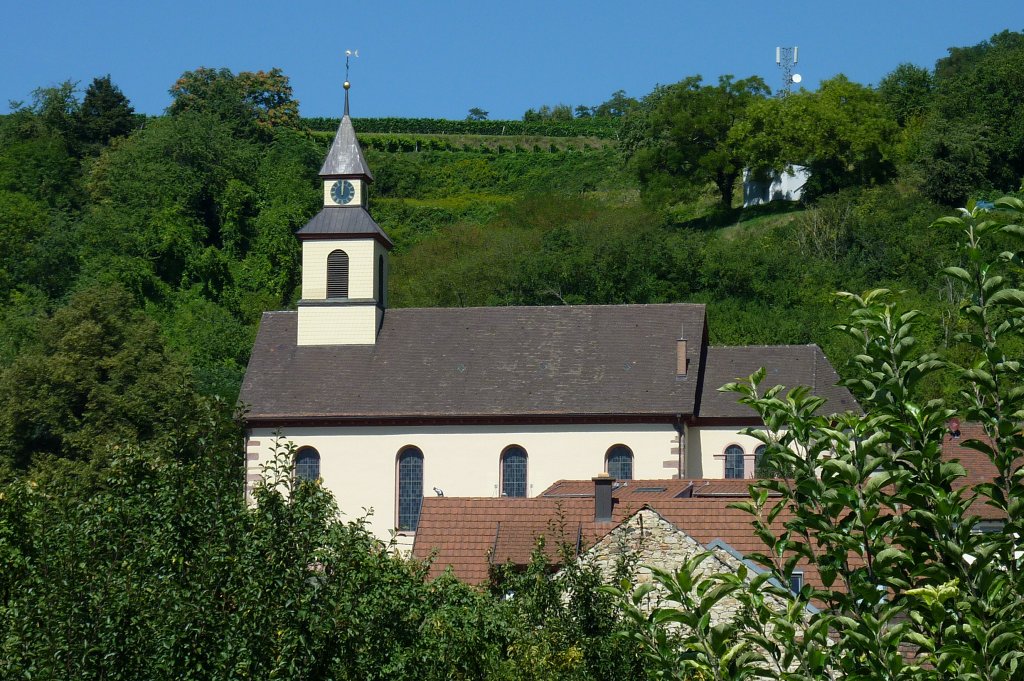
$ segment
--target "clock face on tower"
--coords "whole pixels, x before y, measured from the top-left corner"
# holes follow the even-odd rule
[[[331,197],[337,204],[347,205],[353,200],[355,193],[355,189],[352,183],[348,180],[337,180],[332,186],[330,190]]]

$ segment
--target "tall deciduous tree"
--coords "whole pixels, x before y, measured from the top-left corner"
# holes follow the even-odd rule
[[[45,453],[68,458],[86,458],[113,442],[140,442],[171,433],[196,414],[197,401],[187,372],[165,351],[158,326],[137,309],[134,302],[121,288],[90,289],[73,296],[67,305],[39,326],[36,345],[28,349],[0,373],[0,447],[4,456],[19,466],[27,466],[35,456]]]
[[[642,183],[648,187],[686,185],[690,187],[713,183],[717,189],[722,208],[730,208],[734,185],[744,166],[739,143],[729,137],[729,132],[744,116],[752,103],[767,96],[771,92],[762,79],[756,76],[736,81],[730,76],[721,76],[717,85],[704,85],[700,76],[693,76],[673,85],[658,89],[650,95],[653,105],[642,124],[644,131],[643,139],[635,150],[633,160]]]
[[[877,92],[841,76],[823,82],[817,92],[804,91],[775,99],[762,99],[753,103],[747,114],[731,131],[729,139],[746,165],[756,172],[772,170],[781,171],[793,165],[803,165],[811,171],[804,195],[812,197],[833,192],[848,186],[878,184],[891,178],[895,170],[893,159],[897,127]]]
[[[192,110],[210,112],[225,120],[244,126],[251,124],[263,129],[282,126],[295,127],[298,122],[298,102],[293,97],[288,77],[278,68],[273,68],[269,71],[241,72],[236,75],[226,68],[217,69],[201,67],[193,71],[185,72],[169,90],[173,100],[167,111],[173,115]]]
[[[932,75],[927,69],[908,63],[903,63],[883,78],[877,87],[879,93],[898,124],[904,125],[925,115],[930,105],[934,87]]]

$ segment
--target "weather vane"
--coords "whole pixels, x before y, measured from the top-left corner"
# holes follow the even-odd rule
[[[353,57],[359,58],[358,50],[345,50],[345,80],[343,86],[347,91],[350,87],[349,76],[350,59]]]

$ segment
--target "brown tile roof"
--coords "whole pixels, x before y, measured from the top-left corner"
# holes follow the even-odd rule
[[[270,312],[263,315],[239,399],[250,407],[249,418],[330,417],[389,417],[674,415],[693,413],[698,377],[694,369],[685,377],[676,377],[676,344],[681,328],[704,331],[704,305],[670,304],[654,305],[388,309],[375,345],[296,347],[296,312]],[[689,344],[690,367],[699,367],[700,342]]]
[[[801,385],[810,387],[813,394],[828,400],[822,410],[828,413],[851,411],[860,412],[859,406],[846,388],[837,385],[840,378],[818,345],[766,346],[708,347],[705,372],[703,377],[698,409],[698,416],[709,418],[750,416],[752,409],[738,402],[736,394],[719,392],[719,388],[725,384],[745,379],[761,367],[766,367],[766,375],[761,385],[762,390],[777,385],[793,388]]]
[[[646,502],[661,499],[724,496],[749,498],[749,488],[755,481],[751,479],[653,479],[651,480],[624,480],[614,482],[614,496],[620,500],[641,499]],[[578,497],[594,498],[594,482],[589,480],[559,480],[541,493],[541,497],[561,498]]]
[[[593,480],[558,480],[538,496],[531,499],[426,497],[412,553],[421,559],[436,551],[436,558],[430,569],[434,577],[450,566],[458,577],[475,584],[488,580],[490,566],[506,563],[527,564],[539,536],[547,537],[546,554],[558,563],[557,546],[561,541],[587,548],[625,519],[646,506],[705,546],[718,539],[744,555],[766,549],[752,530],[750,514],[729,506],[749,494],[750,480],[633,480],[620,482],[613,489],[613,517],[610,523],[594,523]],[[973,485],[992,481],[998,472],[986,455],[962,445],[968,439],[988,440],[979,424],[962,424],[959,438],[947,435],[942,446],[943,458],[962,462],[968,474],[958,484]],[[1001,512],[979,501],[970,510],[987,521],[1005,518]],[[800,566],[808,583],[820,586],[820,578],[815,566],[804,563]],[[792,513],[784,510],[774,523],[779,530]]]
[[[855,404],[847,390],[830,385],[838,378],[817,346],[794,346],[708,349],[705,365],[700,364],[706,310],[702,304],[388,309],[375,345],[296,347],[296,312],[270,312],[263,315],[239,399],[249,407],[249,420],[338,418],[591,417],[639,416],[665,418],[696,413],[699,385],[703,385],[699,415],[755,420],[754,411],[735,402],[735,395],[717,393],[715,388],[761,365],[770,366],[770,380],[791,385],[810,384],[830,399],[829,407],[842,409]],[[688,344],[689,374],[676,376],[676,341],[682,327],[698,338]]]
[[[412,554],[421,559],[434,555],[430,575],[437,576],[450,566],[457,577],[471,583],[487,582],[490,567],[510,562],[517,565],[527,564],[540,536],[545,537],[545,552],[553,562],[559,563],[558,545],[565,542],[574,550],[591,546],[624,520],[647,506],[704,545],[719,539],[743,554],[766,549],[751,529],[751,515],[728,506],[738,500],[734,497],[696,498],[652,498],[621,496],[621,489],[615,493],[612,522],[594,522],[594,503],[591,497],[538,497],[526,499],[434,497],[425,498]],[[817,573],[807,565],[804,578],[816,584]],[[775,523],[780,526],[790,515],[783,512]]]
[[[968,485],[972,486],[987,482],[993,482],[999,471],[985,453],[963,446],[964,441],[975,439],[987,443],[991,443],[980,423],[964,422],[959,427],[959,438],[950,433],[945,436],[942,446],[942,454],[944,459],[949,461],[958,460],[966,469],[966,476],[957,481],[956,486],[960,487]],[[1001,520],[1006,518],[1004,513],[979,499],[971,507],[970,512],[984,520]]]

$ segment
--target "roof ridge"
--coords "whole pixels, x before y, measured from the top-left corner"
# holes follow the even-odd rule
[[[647,303],[643,304],[592,304],[570,305],[505,305],[489,306],[483,305],[475,306],[455,307],[447,306],[391,308],[389,309],[414,310],[457,310],[461,311],[474,310],[519,309],[548,309],[557,310],[629,308],[653,308],[658,307],[669,308],[673,307],[684,308],[699,308],[706,309],[706,304],[700,303]]]
[[[809,343],[807,344],[761,344],[739,345],[708,345],[709,349],[745,349],[768,348],[816,348],[820,351],[820,347],[815,343]]]

